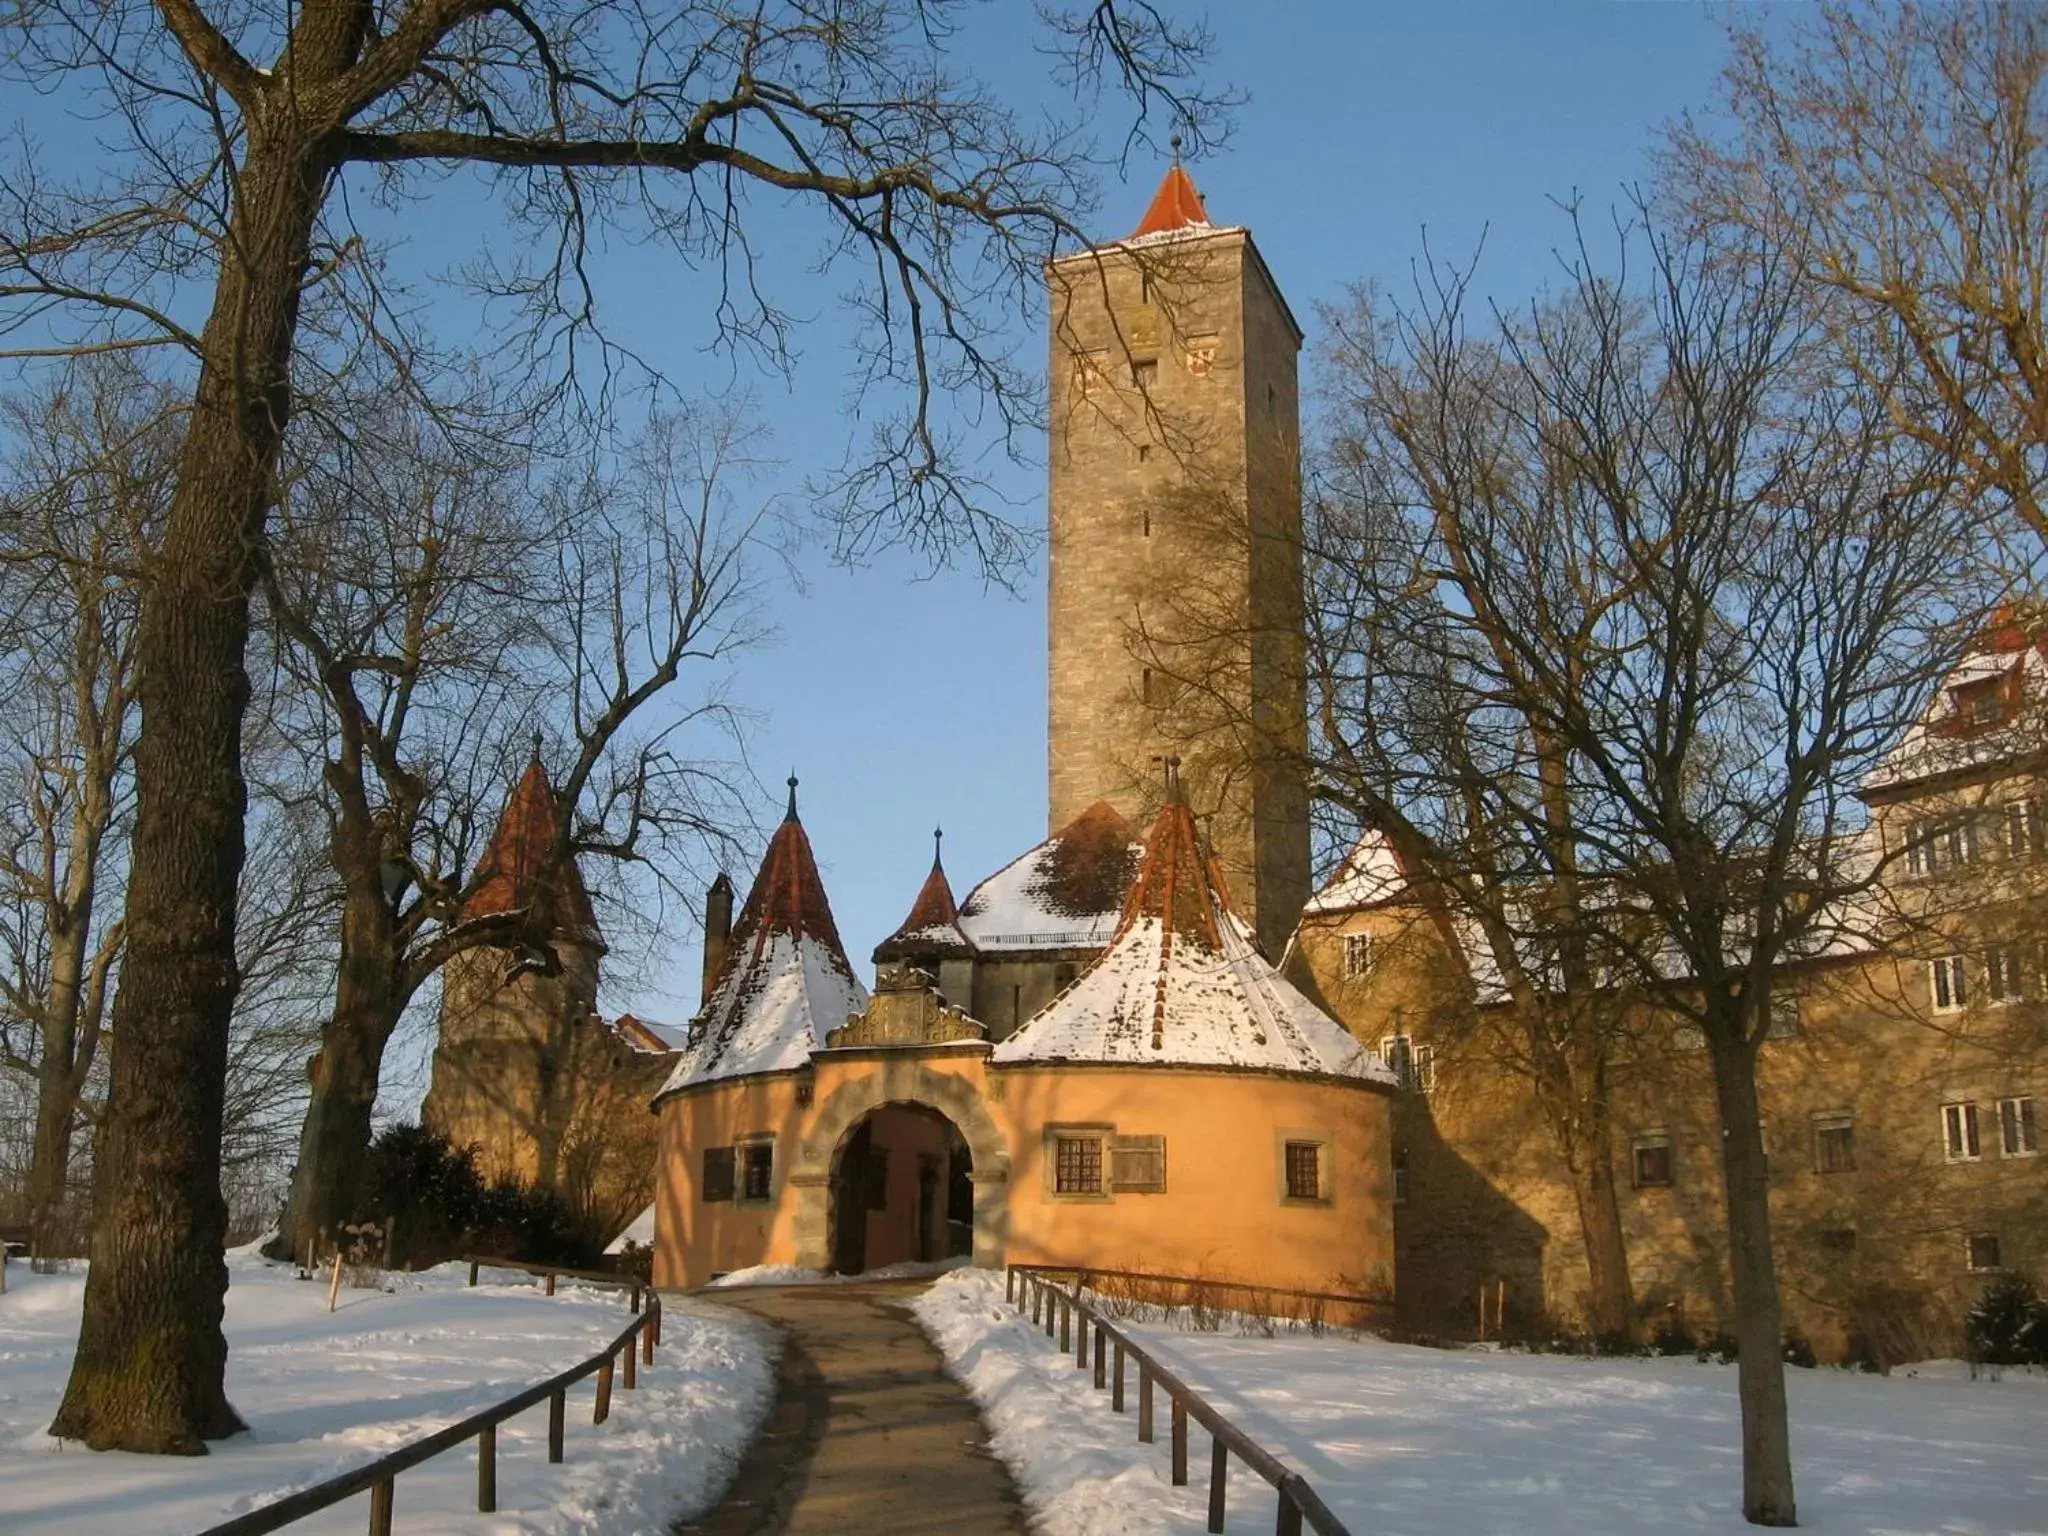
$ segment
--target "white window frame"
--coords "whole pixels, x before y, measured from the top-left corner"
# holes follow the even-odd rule
[[[776,1155],[775,1136],[771,1133],[740,1136],[734,1142],[734,1187],[733,1201],[736,1205],[761,1206],[774,1204],[777,1192],[778,1160]],[[756,1159],[757,1154],[766,1151],[768,1171],[766,1194],[748,1194],[748,1168]]]
[[[1630,1163],[1631,1187],[1638,1189],[1667,1188],[1675,1187],[1676,1162],[1672,1139],[1668,1132],[1661,1130],[1652,1130],[1636,1134],[1631,1140]],[[1665,1152],[1665,1177],[1661,1180],[1644,1181],[1641,1177],[1640,1153],[1660,1148]]]
[[[2005,1005],[2022,1001],[2025,995],[2025,979],[2019,945],[2003,944],[1989,947],[1984,955],[1984,997],[1987,1004]]]
[[[1945,1159],[1951,1163],[1979,1161],[1982,1156],[1981,1127],[1977,1104],[1973,1101],[1956,1100],[1944,1102],[1940,1109]]]
[[[1954,954],[1936,958],[1927,962],[1931,1010],[1938,1015],[1963,1012],[1969,1007],[1968,962],[1964,955]]]
[[[2040,851],[2043,830],[2041,802],[2035,797],[2021,797],[2003,802],[2001,819],[2006,858],[2012,859],[2030,858]]]
[[[1814,1145],[1814,1170],[1824,1175],[1855,1171],[1854,1116],[1848,1111],[1816,1113],[1812,1118]],[[1850,1137],[1846,1162],[1835,1168],[1826,1167],[1822,1152],[1824,1134],[1835,1131],[1847,1131]]]
[[[1416,1043],[1408,1033],[1398,1033],[1380,1038],[1380,1053],[1382,1060],[1395,1075],[1399,1086],[1426,1094],[1434,1088],[1434,1054],[1432,1045]]]
[[[2039,1130],[2034,1098],[2030,1095],[2014,1095],[1997,1100],[1997,1114],[2001,1155],[2006,1158],[2025,1158],[2039,1155]]]
[[[1343,933],[1341,964],[1343,978],[1348,981],[1362,980],[1370,974],[1374,964],[1376,946],[1375,935],[1370,932]]]

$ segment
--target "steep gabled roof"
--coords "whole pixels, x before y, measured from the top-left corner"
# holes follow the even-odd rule
[[[694,1083],[799,1068],[824,1044],[825,1035],[863,1007],[867,996],[844,952],[809,842],[796,812],[793,778],[789,810],[772,838],[728,945],[724,964],[691,1028],[682,1059],[657,1097]]]
[[[1106,801],[1097,801],[1046,840],[981,882],[959,907],[959,927],[979,952],[1031,949],[1098,948],[1110,942],[1143,850],[1128,822]]]
[[[959,925],[959,912],[942,864],[939,846],[943,834],[935,829],[933,865],[909,913],[898,929],[875,948],[872,958],[878,964],[894,961],[971,955],[975,948]]]
[[[1131,239],[1193,228],[1206,229],[1210,226],[1210,219],[1202,199],[1190,176],[1176,159],[1166,173],[1152,201]]]
[[[1412,873],[1387,837],[1375,828],[1367,828],[1332,877],[1311,897],[1304,910],[1306,914],[1327,914],[1366,908],[1397,900],[1411,894]]]
[[[1871,800],[1892,798],[1926,782],[1956,775],[1978,776],[2042,756],[2044,710],[2048,710],[2048,617],[2009,606],[1999,609],[1971,654],[1963,658],[1931,697],[1920,718],[1864,780],[1859,792]]]
[[[1139,872],[1108,950],[1062,995],[993,1051],[996,1064],[1082,1062],[1139,1065],[1224,1066],[1392,1082],[1384,1064],[1285,980],[1258,952],[1244,923],[1232,912],[1219,873],[1201,845],[1192,811],[1175,788],[1152,826]]]
[[[516,784],[475,872],[476,883],[460,914],[466,919],[514,911],[530,901],[555,834],[555,805],[548,774],[536,754]],[[557,876],[555,932],[585,942],[602,943],[591,902],[573,856],[566,860]]]

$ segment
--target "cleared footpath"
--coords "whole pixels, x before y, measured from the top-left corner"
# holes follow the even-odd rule
[[[985,1431],[970,1397],[943,1370],[940,1356],[909,1315],[905,1304],[929,1282],[747,1288],[699,1293],[701,1299],[747,1311],[777,1328],[784,1337],[774,1404],[724,1501],[709,1514],[676,1527],[677,1536],[920,1536],[926,1533],[1026,1533],[1029,1528],[1007,1469],[988,1451]]]

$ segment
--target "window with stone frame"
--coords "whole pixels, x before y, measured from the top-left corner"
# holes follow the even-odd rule
[[[1131,366],[1132,385],[1139,390],[1148,394],[1156,388],[1159,376],[1159,363],[1157,358],[1133,359]]]
[[[2034,856],[2044,849],[2043,803],[2038,797],[2024,797],[2005,802],[2002,809],[2003,850],[2007,858],[2016,859]]]
[[[1054,1160],[1054,1193],[1064,1195],[1103,1195],[1103,1137],[1099,1134],[1061,1134],[1055,1137]]]
[[[1668,1132],[1652,1131],[1637,1135],[1632,1142],[1632,1180],[1635,1188],[1670,1187],[1673,1182],[1672,1144]]]
[[[1289,1140],[1284,1143],[1284,1171],[1287,1199],[1315,1201],[1323,1199],[1322,1161],[1323,1147],[1319,1141]]]
[[[738,1164],[738,1199],[743,1202],[765,1203],[773,1197],[774,1142],[766,1138],[741,1142],[736,1149]]]
[[[1967,1101],[1952,1101],[1942,1105],[1941,1110],[1945,1156],[1950,1162],[1978,1160],[1981,1156],[1979,1117],[1977,1104]]]
[[[1998,1103],[1999,1128],[2002,1155],[2009,1158],[2035,1156],[2039,1150],[2035,1099],[2030,1096],[2002,1098]]]
[[[1855,1164],[1853,1118],[1845,1111],[1816,1114],[1813,1118],[1814,1148],[1814,1167],[1817,1172],[1827,1174],[1853,1171]]]
[[[1996,1271],[2002,1268],[2002,1250],[1999,1235],[1995,1233],[1973,1233],[1966,1238],[1966,1257],[1968,1269],[1973,1272],[1985,1272]]]
[[[1342,940],[1342,973],[1345,980],[1360,980],[1370,974],[1375,956],[1375,936],[1369,932],[1344,934]]]
[[[733,1201],[735,1194],[736,1149],[730,1146],[704,1147],[702,1154],[702,1172],[699,1184],[700,1203],[716,1203]]]
[[[1167,1185],[1166,1137],[1159,1135],[1117,1135],[1112,1143],[1112,1186],[1115,1193],[1165,1193]]]

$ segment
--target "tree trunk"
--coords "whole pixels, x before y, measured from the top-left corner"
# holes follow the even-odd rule
[[[1597,1131],[1587,1134],[1571,1173],[1588,1274],[1589,1327],[1596,1336],[1611,1338],[1629,1335],[1633,1325],[1633,1296],[1626,1246],[1620,1215],[1605,1107],[1599,1108]]]
[[[71,1148],[82,1081],[76,1058],[90,908],[89,894],[83,911],[73,910],[51,936],[50,973],[41,1032],[37,1113],[29,1186],[29,1238],[32,1257],[55,1257],[68,1246],[64,1210]]]
[[[382,1058],[403,1006],[394,979],[397,968],[389,909],[376,885],[373,865],[367,888],[351,889],[343,914],[341,962],[335,1009],[323,1033],[302,1134],[299,1158],[280,1232],[280,1247],[286,1256],[303,1255],[315,1235],[328,1234],[353,1215],[352,1202],[358,1199],[371,1138],[372,1117],[380,1081]]]
[[[1755,1046],[1742,1041],[1742,1022],[1711,1019],[1707,1027],[1722,1134],[1722,1162],[1738,1357],[1738,1383],[1742,1422],[1744,1516],[1750,1523],[1768,1526],[1797,1525],[1782,1352],[1782,1311],[1772,1252],[1767,1164],[1763,1146],[1754,1075]]]
[[[163,539],[143,597],[138,658],[142,727],[135,758],[136,796],[123,975],[112,1011],[115,1045],[83,1319],[69,1385],[51,1432],[99,1448],[202,1455],[205,1442],[244,1427],[224,1395],[225,1207],[218,1178],[229,1025],[238,983],[234,922],[244,848],[241,731],[250,690],[244,667],[249,601],[279,443],[291,406],[287,367],[325,170],[307,142],[253,121],[202,349],[202,365]]]

